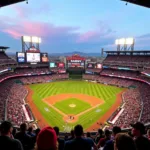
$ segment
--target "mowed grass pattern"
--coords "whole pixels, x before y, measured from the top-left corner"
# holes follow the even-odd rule
[[[89,127],[108,111],[108,109],[112,106],[116,99],[116,94],[120,93],[123,89],[121,88],[116,87],[107,85],[93,83],[82,81],[61,81],[59,82],[54,82],[42,84],[38,84],[30,85],[30,87],[34,92],[33,96],[33,100],[35,104],[38,108],[41,113],[45,118],[50,125],[53,126],[57,126],[59,127],[61,131],[67,131],[74,127],[75,124],[82,124],[84,128],[85,129]],[[85,94],[99,98],[104,100],[106,102],[105,103],[98,107],[90,111],[79,117],[79,119],[77,123],[67,124],[66,123],[63,119],[62,115],[57,112],[42,101],[42,99],[53,95],[61,94],[64,93],[80,93]],[[49,111],[46,111],[45,108],[49,108]]]
[[[79,113],[84,111],[92,107],[91,106],[89,103],[88,103],[84,101],[77,99],[73,98],[69,98],[71,99],[67,99],[56,103],[53,105],[64,113],[67,114],[75,114],[73,115],[79,114]],[[75,107],[71,107],[68,105],[73,104],[75,105]]]

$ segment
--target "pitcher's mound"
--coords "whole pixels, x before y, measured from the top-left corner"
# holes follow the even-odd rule
[[[68,106],[73,108],[77,106],[74,104],[71,104]]]

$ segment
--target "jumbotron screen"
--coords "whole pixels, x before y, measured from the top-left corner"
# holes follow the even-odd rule
[[[84,68],[85,64],[85,61],[81,60],[69,60],[67,64],[68,66],[68,68]]]
[[[59,68],[65,68],[65,64],[63,63],[58,63],[57,66]]]
[[[55,62],[50,62],[49,66],[50,64],[50,68],[54,68],[58,66],[57,65]]]
[[[92,68],[90,69],[95,68],[95,64],[91,63],[88,63],[87,66],[87,68]]]
[[[103,66],[101,65],[103,64],[97,63],[96,66],[97,69],[102,69]]]
[[[20,63],[24,63],[25,61],[25,53],[19,52],[17,54],[17,62]]]
[[[26,59],[28,63],[35,63],[40,62],[40,53],[26,53]]]
[[[44,64],[45,63],[49,61],[48,56],[48,54],[46,53],[41,53],[41,60]]]

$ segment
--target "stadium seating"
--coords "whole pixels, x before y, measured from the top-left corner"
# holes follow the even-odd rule
[[[143,83],[136,81],[126,79],[109,77],[108,76],[104,76],[90,75],[86,74],[82,76],[84,80],[95,80],[99,83],[107,84],[122,87],[127,87],[134,86],[137,88],[133,89],[128,89],[128,90],[124,92],[123,96],[124,110],[121,115],[117,120],[112,126],[116,126],[115,125],[119,126],[123,128],[128,128],[130,127],[130,123],[133,123],[139,120],[144,123],[149,123],[150,121],[150,109],[149,111],[150,103],[149,101],[150,95],[149,91],[148,93],[150,86],[145,83]],[[134,73],[126,71],[122,73],[121,71],[116,71],[116,70],[112,72],[112,70],[105,70],[101,73],[108,74],[113,73],[117,75],[124,75],[128,77],[136,77],[138,73]],[[123,74],[124,73],[126,74]],[[141,76],[140,77],[141,79]]]
[[[27,94],[27,89],[21,84],[15,83],[16,81],[16,79],[9,79],[10,80],[6,80],[0,83],[0,92],[1,90],[0,97],[0,119],[1,121],[6,119],[11,121],[14,124],[18,126],[19,125],[25,121],[27,120],[25,113],[23,110],[23,106],[25,106],[27,113],[28,111],[29,118],[33,119],[30,112],[29,111],[28,107],[26,107],[26,103],[24,100]],[[35,76],[25,77],[16,78],[18,79],[20,80],[25,84],[43,83],[53,81],[51,80],[68,79],[68,74],[56,74],[54,75]],[[8,74],[0,75],[4,77],[14,75],[14,73],[6,73]],[[47,69],[33,69],[33,73],[35,71],[44,71]],[[31,69],[28,70],[24,69],[26,70],[22,72],[26,72],[30,71],[31,73]],[[17,75],[20,71],[20,69],[18,73],[17,71]]]
[[[2,65],[6,64],[4,65],[9,64],[16,64],[16,61],[8,57],[5,52],[0,51],[0,63],[1,65],[4,64]]]
[[[141,74],[140,71],[133,71],[109,69],[103,69],[99,75],[94,75],[84,74],[82,79],[93,81],[99,83],[129,88],[128,90],[124,92],[123,97],[124,110],[121,115],[112,126],[116,125],[124,128],[128,128],[131,122],[135,122],[139,120],[145,123],[150,123],[150,109],[149,111],[150,104],[149,100],[150,96],[149,91],[149,86],[145,83],[140,82],[133,80],[125,79],[130,78],[140,79],[145,81],[150,82],[150,78],[146,76]],[[14,124],[18,125],[23,122],[27,119],[23,110],[24,105],[28,114],[30,119],[33,119],[29,108],[24,100],[27,93],[26,89],[23,85],[15,83],[15,79],[9,79],[0,83],[0,88],[1,92],[0,95],[0,119],[3,120],[7,119],[14,123]],[[60,70],[64,71],[64,69],[56,68],[50,70],[57,74],[46,74],[51,72],[48,67],[28,68],[25,66],[21,66],[24,68],[18,68],[14,69],[14,72],[8,72],[0,75],[0,80],[6,79],[12,76],[19,75],[21,76],[25,74],[37,74],[32,76],[17,77],[23,84],[27,84],[42,83],[50,82],[54,80],[61,80],[70,78],[68,74],[58,74]],[[118,64],[127,61],[131,64],[136,63],[141,63],[145,58],[147,64],[149,62],[149,57],[143,56],[128,56],[130,57],[122,56],[109,56],[105,59],[104,63],[111,62],[117,62]],[[0,53],[0,60],[6,60],[11,59],[4,53]],[[0,69],[1,70],[7,69],[7,66],[3,65]],[[88,69],[88,71],[96,72],[98,69]],[[43,73],[48,75],[36,76],[39,74],[43,74]],[[134,89],[130,89],[130,87],[134,86]],[[111,75],[115,75],[115,77],[111,77]],[[148,73],[148,68],[147,71]]]

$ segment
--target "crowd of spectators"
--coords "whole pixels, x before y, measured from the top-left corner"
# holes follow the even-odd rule
[[[10,67],[3,65],[5,66],[0,66],[0,72],[9,68]]]
[[[25,104],[24,99],[27,94],[27,89],[23,86],[21,84],[17,84],[13,83],[9,86],[11,86],[7,99],[7,108],[6,106],[7,112],[7,118],[9,121],[10,119],[12,123],[18,125],[25,121],[26,120],[22,106],[23,105]]]
[[[24,77],[18,78],[25,84],[30,84],[39,83],[43,83],[50,82],[54,80],[59,80],[68,79],[69,77],[69,75],[67,74],[55,74],[51,75],[47,75],[37,76]]]
[[[104,76],[90,75],[86,74],[82,76],[84,80],[89,80],[96,81],[99,83],[107,84],[109,85],[113,85],[121,87],[127,87],[125,88],[131,87],[125,91],[122,96],[123,97],[124,109],[124,110],[117,120],[114,124],[115,125],[120,126],[123,128],[128,128],[130,123],[135,122],[139,120],[144,123],[150,123],[150,112],[149,107],[150,109],[150,103],[149,98],[150,100],[149,86],[148,84],[140,82],[127,79],[117,78]],[[132,88],[133,86],[134,88],[134,89]]]
[[[113,85],[121,87],[128,87],[135,84],[136,82],[136,81],[125,79],[118,78],[114,78],[106,76],[93,75],[85,74],[84,74],[82,78],[85,80],[98,81],[96,82],[106,84]]]
[[[126,71],[122,70],[108,69],[103,69],[103,71],[99,74],[103,75],[107,75],[105,74],[110,75],[121,76],[122,77],[133,78],[140,79],[145,81],[150,82],[150,78],[146,76],[141,74],[140,72],[134,71]]]
[[[140,65],[144,66],[145,65],[150,66],[150,58],[149,56],[135,55],[108,55],[104,61],[103,63],[107,65],[112,64],[118,65],[121,66],[135,66]]]
[[[36,128],[38,129],[34,129],[32,125],[28,125],[25,123],[21,123],[19,131],[14,128],[13,127],[12,123],[8,121],[4,121],[0,126],[0,142],[1,150],[11,150],[9,149],[18,150],[149,150],[150,148],[150,141],[149,139],[150,135],[150,131],[145,128],[144,124],[140,122],[136,122],[136,123],[130,125],[132,129],[131,132],[123,132],[121,128],[117,126],[114,126],[111,131],[107,129],[103,130],[98,128],[98,132],[93,136],[92,137],[90,132],[87,132],[85,135],[82,125],[76,125],[72,131],[70,137],[67,138],[61,137],[60,138],[59,127],[56,126],[54,127],[47,126],[42,129]]]
[[[139,72],[127,71],[122,70],[108,69],[103,69],[103,72],[102,70],[101,75],[107,74],[112,75],[123,76],[127,77],[131,77],[135,78],[139,76],[141,74]]]
[[[39,73],[45,73],[50,72],[49,68],[48,67],[45,67],[41,68],[21,68],[15,69],[15,74],[26,74]]]
[[[91,72],[100,73],[101,69],[95,68],[93,69],[87,68],[85,71]]]
[[[137,122],[139,120],[141,111],[142,109],[141,99],[140,98],[141,96],[138,89],[130,89],[123,93],[123,98],[124,106],[123,108],[124,110],[114,124],[115,125],[120,126],[122,128],[129,128],[129,124],[132,123]]]
[[[0,109],[1,107],[0,116],[0,120],[2,120],[6,119],[10,120],[13,124],[18,125],[26,120],[23,110],[22,105],[24,105],[25,102],[23,100],[27,93],[27,91],[25,87],[19,84],[17,84],[12,80],[7,80],[9,81],[2,82],[0,85],[0,91],[1,89],[0,98]]]
[[[16,61],[8,57],[5,52],[0,51],[0,62],[1,66],[3,64],[16,64]]]
[[[143,73],[150,74],[150,68],[148,69],[146,69],[142,71]]]
[[[27,94],[27,89],[21,84],[16,83],[17,80],[21,81],[25,84],[42,83],[49,82],[53,80],[66,79],[68,79],[68,74],[57,74],[53,75],[49,75],[37,76],[23,77],[15,79],[11,79],[1,82],[0,87],[0,120],[2,120],[6,119],[10,120],[13,124],[18,125],[25,121],[26,119],[23,109],[22,105],[24,105],[25,104],[24,99]]]

